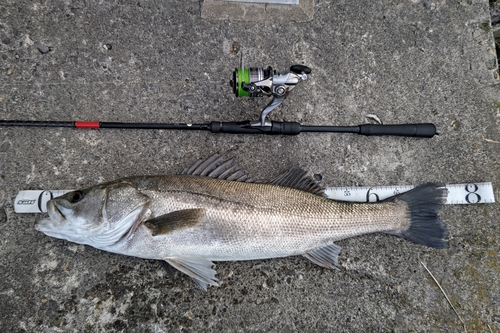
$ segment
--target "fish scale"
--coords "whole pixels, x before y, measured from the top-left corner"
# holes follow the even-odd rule
[[[177,195],[176,201],[185,203],[180,207],[172,207],[171,210],[199,207],[204,207],[208,210],[212,208],[215,212],[207,213],[208,225],[219,225],[229,232],[236,232],[241,229],[241,225],[252,226],[251,233],[258,233],[262,237],[278,232],[283,236],[300,238],[302,241],[307,237],[317,234],[324,238],[335,240],[354,236],[361,233],[391,230],[397,228],[400,223],[396,223],[405,217],[404,205],[398,212],[399,218],[389,217],[393,210],[388,210],[386,206],[396,206],[392,203],[377,205],[356,205],[336,202],[296,190],[279,186],[264,184],[238,183],[209,179],[196,182],[195,177],[196,188],[201,182],[200,193],[205,189],[209,193],[208,198],[217,197],[216,202],[204,202],[211,200],[199,198],[207,195],[193,192],[193,186],[187,185],[184,191],[178,188],[175,190]],[[176,176],[182,179],[175,179],[172,183],[177,186],[183,181],[182,176]],[[232,210],[231,204],[237,205],[241,204],[249,209],[244,211],[241,206],[236,206]],[[359,216],[350,214],[359,209]],[[239,223],[244,216],[248,223]],[[364,224],[364,214],[370,217]],[[160,201],[156,205],[167,206]],[[213,193],[212,188],[216,188],[217,192]],[[170,198],[176,197],[172,195],[165,195]],[[233,216],[233,211],[240,212]],[[196,198],[187,198],[194,195]],[[191,183],[187,179],[185,183]]]
[[[333,242],[342,239],[377,232],[386,232],[430,247],[443,248],[448,247],[446,228],[437,215],[446,191],[440,184],[428,184],[375,204],[339,202],[325,198],[322,188],[299,169],[291,169],[267,183],[255,182],[231,160],[215,155],[204,161],[199,162],[180,175],[130,177],[68,193],[47,203],[49,219],[39,221],[35,228],[50,236],[88,245],[111,252],[143,258],[164,260],[191,277],[203,290],[208,285],[217,285],[216,272],[212,269],[213,261],[250,260],[302,255],[320,266],[331,268],[337,266],[340,247]],[[243,181],[229,181],[236,177]]]

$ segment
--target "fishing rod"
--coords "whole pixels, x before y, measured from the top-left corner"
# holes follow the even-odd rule
[[[388,125],[376,124],[365,124],[354,126],[318,126],[302,125],[297,122],[287,122],[267,121],[267,116],[286,99],[290,91],[294,89],[297,84],[307,79],[307,75],[311,73],[311,69],[302,65],[293,65],[288,72],[280,73],[275,71],[270,66],[266,69],[261,68],[235,69],[233,73],[233,78],[230,82],[234,94],[238,97],[252,97],[273,96],[272,100],[263,110],[258,121],[223,122],[215,121],[199,124],[175,123],[134,123],[112,122],[82,121],[33,121],[11,120],[0,120],[0,126],[54,127],[66,127],[96,129],[105,128],[128,129],[202,130],[214,133],[249,134],[294,135],[305,132],[351,133],[369,136],[389,135],[394,136],[421,137],[430,138],[437,134],[435,124],[429,123]]]

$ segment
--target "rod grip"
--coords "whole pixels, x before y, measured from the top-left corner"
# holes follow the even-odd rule
[[[410,124],[388,125],[367,124],[359,125],[359,134],[367,136],[379,136],[383,135],[400,136],[417,137],[421,137],[430,138],[436,135],[436,128],[434,124],[430,123],[422,123],[420,124]]]

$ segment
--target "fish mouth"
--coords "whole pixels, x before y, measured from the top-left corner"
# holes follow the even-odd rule
[[[52,225],[53,227],[52,221],[49,219],[44,219],[37,221],[35,224],[35,228],[37,231],[44,232],[44,233],[49,230],[51,230],[54,228],[50,226]]]
[[[74,214],[74,210],[70,208],[67,208],[59,204],[55,201],[50,200],[47,204],[47,211],[51,219],[56,220],[61,223],[66,221],[70,219],[73,215]]]
[[[58,218],[59,217],[62,219],[66,219],[65,215],[62,213],[58,205],[57,204],[53,204],[53,212],[58,214]],[[49,215],[50,217],[50,214]]]
[[[45,233],[55,229],[59,225],[63,224],[66,220],[66,216],[57,204],[51,200],[47,204],[47,212],[50,218],[43,219],[39,221],[35,224],[35,229]]]
[[[61,210],[59,205],[57,205],[54,201],[50,200],[51,201],[47,202],[47,212],[51,220],[66,220],[66,217]]]

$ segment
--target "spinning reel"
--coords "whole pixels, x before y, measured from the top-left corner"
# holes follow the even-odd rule
[[[297,84],[307,79],[307,75],[311,73],[311,69],[302,65],[292,65],[289,72],[279,73],[274,70],[270,66],[266,69],[261,68],[237,69],[233,70],[233,79],[229,82],[233,89],[233,93],[238,97],[242,97],[246,96],[251,97],[274,96],[272,100],[264,109],[261,114],[259,122],[250,122],[250,126],[272,126],[271,122],[265,120],[267,115],[283,102],[290,91],[294,89]]]

